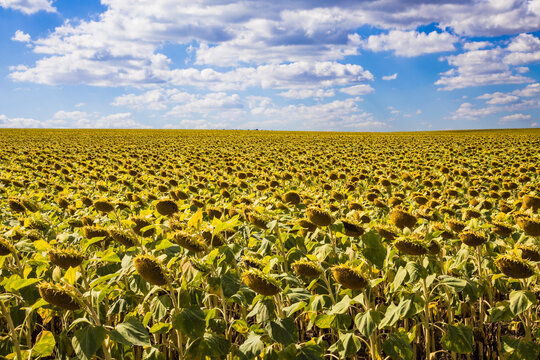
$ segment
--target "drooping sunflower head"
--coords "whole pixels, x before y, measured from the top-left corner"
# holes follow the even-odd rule
[[[63,269],[67,269],[70,267],[76,267],[80,265],[85,258],[83,254],[78,251],[74,249],[50,249],[47,254],[49,259],[53,264],[58,266]]]
[[[78,310],[80,306],[75,294],[71,291],[64,287],[59,285],[47,282],[42,282],[38,287],[39,293],[42,298],[49,303],[65,310]]]
[[[292,264],[292,266],[295,272],[300,275],[307,277],[315,277],[319,276],[322,272],[322,271],[321,267],[317,264],[311,261],[306,259],[302,259],[297,261]]]
[[[309,221],[316,225],[320,227],[328,226],[332,224],[334,220],[330,212],[319,207],[312,206],[306,210],[306,214]]]
[[[178,212],[179,208],[177,204],[173,200],[169,199],[161,199],[156,202],[155,206],[158,213],[164,216],[170,216],[177,212]]]
[[[365,288],[368,284],[368,280],[364,277],[358,269],[346,264],[343,264],[332,267],[332,272],[335,279],[339,283],[344,287],[350,289],[356,290]]]
[[[423,241],[416,237],[410,236],[404,236],[397,239],[393,242],[394,246],[400,251],[408,255],[425,255],[428,251],[428,247]]]
[[[460,240],[465,244],[472,247],[479,246],[483,244],[487,241],[487,237],[486,236],[483,232],[471,231],[464,231],[459,234],[459,236]]]
[[[246,285],[252,290],[259,294],[267,296],[272,296],[278,294],[281,290],[279,284],[276,279],[264,273],[260,270],[252,268],[252,269],[243,272],[242,278]]]
[[[520,279],[529,277],[535,274],[535,270],[533,265],[527,260],[523,259],[519,257],[514,254],[506,254],[504,255],[500,255],[495,261],[496,265],[502,273],[512,278]]]
[[[406,227],[410,229],[412,229],[416,223],[417,221],[416,217],[403,210],[399,208],[394,208],[391,214],[390,215],[390,219],[398,228],[403,229]]]
[[[134,265],[136,270],[141,276],[145,280],[152,284],[160,286],[167,284],[167,278],[164,270],[159,262],[155,257],[151,255],[142,254],[137,256],[134,260]]]

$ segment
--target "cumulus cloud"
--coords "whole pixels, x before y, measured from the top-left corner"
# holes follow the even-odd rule
[[[502,123],[509,122],[513,122],[523,120],[527,120],[531,119],[531,115],[527,115],[519,113],[516,114],[508,115],[501,118],[499,122]]]
[[[21,117],[9,118],[4,114],[0,114],[0,128],[44,128],[51,127],[45,122],[41,121],[31,118],[25,118]]]
[[[249,87],[254,87],[280,89],[301,89],[351,85],[373,80],[373,75],[368,71],[363,69],[361,65],[343,64],[335,62],[296,62],[287,64],[269,64],[256,67],[239,67],[226,72],[221,72],[211,69],[198,70],[194,68],[172,70],[170,82],[178,86],[185,85],[208,88],[212,90],[243,90]]]
[[[357,85],[345,88],[340,89],[340,92],[344,93],[349,95],[358,96],[369,94],[374,92],[375,91],[370,85],[366,84],[359,84],[361,85]]]
[[[469,87],[499,84],[518,84],[522,83],[533,82],[531,78],[524,76],[518,71],[516,72],[505,59],[509,53],[508,49],[498,47],[493,49],[473,50],[457,55],[452,55],[444,58],[453,68],[442,74],[439,80],[435,84],[441,86],[441,90],[452,90]]]
[[[15,34],[14,35],[11,39],[11,40],[21,42],[30,42],[31,40],[31,38],[29,34],[27,34],[20,30],[16,30]]]
[[[173,103],[182,103],[195,100],[195,95],[186,92],[182,92],[177,89],[154,89],[140,94],[136,94],[132,93],[119,96],[113,100],[112,105],[117,106],[123,106],[138,110],[161,110],[166,109],[168,104]]]
[[[393,80],[395,80],[397,78],[398,74],[399,73],[395,73],[391,75],[382,76],[382,80],[388,81]]]
[[[28,15],[33,14],[39,11],[56,12],[56,9],[52,5],[52,1],[48,0],[0,0],[0,7],[8,9],[16,10]]]
[[[278,93],[278,95],[284,97],[292,99],[299,99],[316,98],[335,97],[335,90],[315,89],[291,89],[284,92]]]
[[[393,30],[386,34],[372,35],[362,44],[363,48],[376,52],[383,51],[393,51],[397,56],[412,57],[432,53],[451,51],[455,50],[454,43],[458,42],[458,37],[445,32],[441,33],[434,31],[429,34],[415,31],[407,31]]]

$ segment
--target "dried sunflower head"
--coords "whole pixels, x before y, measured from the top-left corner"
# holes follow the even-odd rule
[[[252,268],[252,269],[243,272],[242,276],[243,280],[249,288],[259,294],[267,296],[272,296],[278,294],[281,290],[279,284],[276,279],[268,275],[257,269]]]
[[[155,229],[153,228],[148,229],[143,232],[142,229],[149,226],[153,224],[153,222],[149,219],[145,217],[141,216],[134,216],[129,219],[136,225],[132,228],[137,235],[145,237],[150,237],[155,234]]]
[[[206,242],[212,246],[218,247],[223,245],[226,243],[225,242],[222,236],[218,233],[214,234],[212,229],[207,229],[202,232],[202,236]]]
[[[333,219],[331,213],[319,207],[310,207],[306,210],[306,214],[309,221],[316,225],[320,227],[328,226],[332,224],[334,220]]]
[[[344,287],[350,289],[356,290],[365,288],[368,283],[367,279],[363,276],[359,270],[348,265],[343,264],[332,267],[332,272],[335,279],[339,283]]]
[[[169,199],[163,199],[156,202],[155,206],[158,213],[164,216],[170,216],[177,212],[178,212],[179,208],[178,206],[173,200]]]
[[[109,234],[112,238],[119,243],[127,247],[131,247],[136,245],[137,244],[137,240],[135,234],[128,230],[122,229],[116,226],[113,226],[108,229]]]
[[[394,208],[391,214],[390,215],[390,219],[398,228],[403,229],[406,227],[412,229],[416,223],[417,221],[416,217],[399,208]]]
[[[289,204],[296,205],[300,204],[301,200],[301,198],[297,191],[289,191],[282,196],[284,202]]]
[[[7,240],[2,237],[0,237],[0,256],[5,256],[11,254],[12,249],[13,249],[11,245]]]
[[[343,223],[345,234],[346,235],[350,237],[359,237],[363,235],[364,234],[364,230],[361,226],[360,224],[353,220],[343,218],[339,220]]]
[[[47,254],[49,259],[53,264],[58,266],[63,269],[67,269],[70,267],[76,267],[80,265],[85,258],[83,254],[78,251],[74,249],[64,249],[62,250],[58,249],[50,249]]]
[[[108,232],[105,228],[97,226],[84,226],[83,229],[83,233],[86,238],[91,239],[97,237],[108,237],[109,233]]]
[[[495,261],[496,265],[502,273],[512,278],[517,278],[517,279],[530,277],[535,274],[534,266],[524,259],[518,257],[518,256],[510,254],[506,254],[504,255],[500,255]]]
[[[255,268],[261,270],[264,268],[264,264],[261,259],[251,256],[242,256],[242,261],[245,267],[249,269],[250,268]]]
[[[520,215],[522,216],[517,216],[515,217],[516,221],[520,227],[527,235],[535,237],[540,236],[540,220],[534,219],[532,217],[524,215]]]
[[[154,256],[142,254],[137,256],[134,260],[134,265],[136,270],[141,276],[145,280],[152,284],[160,286],[167,284],[167,278],[165,272],[162,268],[160,263]]]
[[[319,265],[311,261],[304,259],[295,262],[291,265],[297,274],[307,277],[315,277],[319,276],[322,272],[322,270]]]
[[[466,225],[465,223],[459,220],[455,219],[448,219],[446,223],[449,228],[455,232],[459,233],[465,229]]]
[[[173,235],[173,239],[177,244],[186,249],[195,252],[199,252],[206,251],[207,247],[202,237],[189,233],[185,231],[176,231]]]
[[[425,243],[419,239],[411,236],[401,237],[397,239],[393,242],[394,246],[400,251],[408,255],[423,255],[427,253],[428,249]]]
[[[536,211],[540,209],[540,197],[528,194],[523,196],[522,207],[523,210],[530,209],[532,209],[532,211]]]
[[[481,232],[469,231],[464,231],[459,234],[459,237],[462,242],[467,245],[472,247],[479,246],[483,244],[487,241],[486,235],[485,234]]]
[[[540,251],[538,247],[533,245],[519,244],[516,246],[516,250],[521,254],[521,258],[535,262],[540,261]]]
[[[9,198],[8,199],[8,205],[11,210],[15,212],[25,212],[26,209],[19,199],[18,199],[11,197]]]
[[[101,199],[94,201],[93,205],[96,210],[106,213],[110,212],[114,210],[114,205],[109,201],[105,199]]]
[[[510,235],[513,231],[513,230],[511,225],[496,221],[492,221],[492,225],[493,225],[492,231],[496,234],[502,237],[505,237]]]
[[[71,291],[59,285],[51,283],[46,282],[42,282],[38,287],[39,293],[42,298],[49,303],[65,310],[78,310],[80,307],[79,303],[76,299],[76,295]]]

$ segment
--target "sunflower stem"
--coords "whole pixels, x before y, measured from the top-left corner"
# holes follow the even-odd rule
[[[16,351],[17,359],[18,360],[22,360],[22,355],[19,340],[17,336],[13,322],[10,314],[3,301],[0,301],[1,311],[7,322],[10,334]]]

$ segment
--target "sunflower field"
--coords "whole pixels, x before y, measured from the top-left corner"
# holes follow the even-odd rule
[[[394,359],[538,359],[540,355],[540,130],[516,130],[407,133],[318,133],[247,131],[143,130],[0,130],[0,359],[8,359]]]

